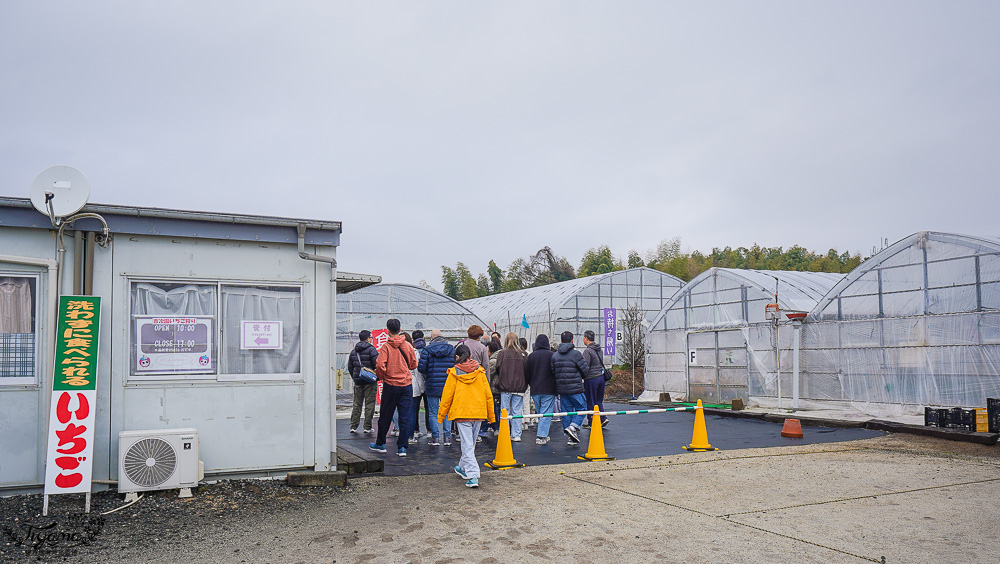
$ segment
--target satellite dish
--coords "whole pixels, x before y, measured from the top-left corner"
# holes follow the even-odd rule
[[[37,210],[47,216],[50,215],[46,201],[50,201],[54,216],[58,218],[70,216],[79,211],[87,202],[90,195],[90,184],[81,172],[70,166],[58,165],[46,169],[39,173],[31,185],[30,194],[31,202]]]

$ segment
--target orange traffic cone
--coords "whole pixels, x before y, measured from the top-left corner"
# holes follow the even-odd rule
[[[599,415],[594,415],[592,421],[595,423],[591,425],[590,436],[587,453],[582,456],[576,457],[581,460],[613,460],[616,458],[608,456],[605,450],[602,427]],[[595,405],[593,411],[598,412],[598,406]]]
[[[803,438],[803,434],[800,422],[798,419],[785,419],[782,431],[781,431],[780,435],[784,437],[797,438]]]
[[[702,401],[698,399],[691,444],[682,447],[690,451],[714,451],[718,449],[710,445],[708,441],[705,420],[702,405]]]
[[[507,412],[505,408],[501,413],[500,433],[497,439],[497,445],[495,459],[484,464],[491,469],[502,469],[520,467],[524,467],[525,465],[516,461],[513,456],[509,427],[510,422],[507,418]]]

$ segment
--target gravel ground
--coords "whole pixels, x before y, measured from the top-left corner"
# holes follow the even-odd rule
[[[1000,521],[1000,507],[991,501],[1000,496],[1000,448],[903,435],[858,441],[677,455],[575,465],[543,466],[500,472],[483,472],[481,489],[469,491],[455,475],[351,478],[348,488],[295,489],[275,481],[232,481],[198,488],[193,499],[178,499],[175,492],[149,494],[131,507],[106,516],[102,527],[81,546],[43,546],[29,552],[6,536],[0,544],[0,560],[16,562],[324,562],[479,562],[483,563],[572,561],[813,562],[899,562],[992,561],[1000,548],[994,525]],[[76,512],[83,500],[62,496],[48,521],[40,516],[41,496],[0,498],[3,526],[46,525],[82,528]],[[121,496],[105,492],[94,496],[95,513],[121,506]]]
[[[193,498],[180,499],[176,491],[148,492],[136,503],[107,515],[101,514],[124,506],[123,494],[107,491],[92,494],[91,516],[81,515],[84,503],[84,495],[51,496],[49,516],[43,517],[41,512],[43,500],[41,495],[23,495],[0,498],[0,562],[63,562],[102,561],[96,555],[120,551],[140,553],[162,546],[208,546],[214,551],[228,545],[229,529],[260,519],[271,512],[292,511],[317,498],[335,498],[347,492],[349,488],[293,488],[278,480],[230,480],[198,487]]]

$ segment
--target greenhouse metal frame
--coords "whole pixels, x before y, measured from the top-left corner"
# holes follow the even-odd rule
[[[882,250],[851,272],[814,308],[803,327],[802,370],[802,398],[848,402],[857,409],[875,416],[919,411],[921,406],[985,406],[986,397],[1000,397],[1000,239],[938,232],[918,232]]]
[[[776,394],[780,385],[790,389],[793,341],[791,328],[766,318],[765,312],[767,305],[777,303],[780,312],[808,312],[845,275],[813,272],[746,270],[714,267],[700,274],[683,287],[654,319],[647,338],[645,385],[646,391],[670,393],[673,399],[700,399],[711,402],[729,402],[736,398],[747,400],[753,395]]]
[[[486,323],[467,308],[464,304],[438,292],[414,285],[394,283],[382,283],[337,296],[337,350],[336,367],[341,370],[346,369],[348,356],[358,340],[358,333],[362,330],[384,329],[387,320],[394,317],[400,320],[402,330],[408,332],[418,329],[422,330],[428,340],[432,329],[439,329],[453,344],[459,339],[467,337],[467,330],[472,324],[486,327]],[[339,388],[352,389],[352,382],[349,376],[342,374],[338,380]]]
[[[469,309],[488,322],[488,328],[504,334],[511,331],[527,339],[530,346],[538,334],[548,334],[551,343],[558,343],[560,334],[565,331],[574,332],[576,346],[582,346],[582,333],[590,329],[600,336],[603,330],[603,308],[617,308],[620,318],[624,309],[633,304],[639,304],[647,320],[655,316],[684,283],[680,278],[649,268],[641,267],[601,274],[552,284],[462,301]],[[522,326],[525,321],[529,327]]]

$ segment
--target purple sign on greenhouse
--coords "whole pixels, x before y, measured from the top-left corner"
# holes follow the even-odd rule
[[[604,308],[603,322],[604,326],[604,333],[603,353],[607,356],[614,356],[616,353],[616,329],[617,312],[616,308]]]

